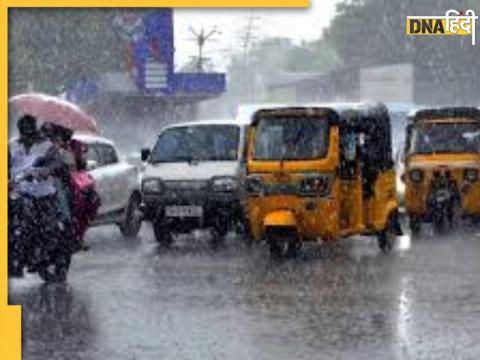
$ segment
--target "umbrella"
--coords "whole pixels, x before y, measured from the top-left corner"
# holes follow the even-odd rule
[[[97,132],[97,125],[95,119],[89,115],[74,103],[53,96],[37,93],[28,93],[15,96],[10,98],[9,102],[17,112],[24,114],[29,114],[37,117],[40,124],[48,122],[68,128],[74,131]]]

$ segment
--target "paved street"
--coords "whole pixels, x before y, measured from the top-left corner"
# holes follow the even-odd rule
[[[269,260],[267,249],[259,244],[249,247],[241,240],[232,236],[224,247],[216,251],[210,249],[204,236],[180,238],[172,250],[161,250],[156,244],[149,227],[144,225],[140,238],[129,241],[122,239],[115,227],[91,230],[87,238],[92,248],[75,256],[68,285],[45,285],[35,276],[12,280],[10,286],[10,303],[23,304],[23,359],[142,359],[346,359],[477,359],[480,355],[478,336],[480,332],[480,238],[474,229],[465,227],[461,233],[448,232],[440,237],[432,236],[426,228],[421,237],[411,242],[408,235],[401,238],[394,253],[386,256],[379,252],[373,239],[357,238],[326,246],[311,245],[303,249],[298,259],[279,263]]]

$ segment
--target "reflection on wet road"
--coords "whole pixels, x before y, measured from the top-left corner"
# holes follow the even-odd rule
[[[308,246],[296,260],[279,263],[268,260],[267,250],[259,245],[248,247],[240,240],[230,239],[224,248],[213,252],[200,240],[184,239],[171,251],[162,251],[157,247],[148,227],[144,226],[141,238],[133,241],[122,240],[115,228],[94,229],[89,234],[90,250],[75,256],[68,285],[44,285],[34,276],[10,281],[10,303],[23,304],[23,359],[275,359],[474,359],[480,357],[480,345],[477,340],[480,332],[480,239],[473,228],[436,237],[427,234],[418,239],[402,238],[393,254],[386,256],[379,252],[374,241],[367,238],[347,240],[328,246]]]

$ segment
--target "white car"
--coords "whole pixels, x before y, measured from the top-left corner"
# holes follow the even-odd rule
[[[79,135],[75,134],[74,138],[84,143],[88,146],[88,150],[85,155],[85,159],[87,163],[87,169],[94,179],[96,183],[96,188],[101,201],[101,205],[96,219],[92,226],[96,226],[110,224],[117,224],[122,234],[127,237],[135,237],[138,233],[140,229],[142,221],[142,212],[140,211],[141,199],[139,174],[137,168],[133,165],[121,159],[113,142],[105,138],[99,136],[85,135]]]

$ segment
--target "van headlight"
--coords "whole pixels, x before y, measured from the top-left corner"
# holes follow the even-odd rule
[[[211,181],[211,185],[212,191],[217,192],[232,192],[236,190],[238,186],[238,182],[236,178],[234,177],[214,177]]]
[[[409,172],[409,177],[412,182],[416,183],[420,183],[423,179],[423,173],[422,171],[418,169],[415,169]]]
[[[161,180],[162,179],[154,178],[147,178],[142,181],[142,192],[146,194],[157,194],[162,193],[163,189],[163,184]]]
[[[248,193],[257,195],[263,193],[264,191],[264,185],[262,179],[258,176],[249,176],[246,181],[246,189]]]
[[[464,179],[468,181],[473,183],[473,182],[477,181],[478,177],[478,170],[476,169],[466,169],[464,172]]]

